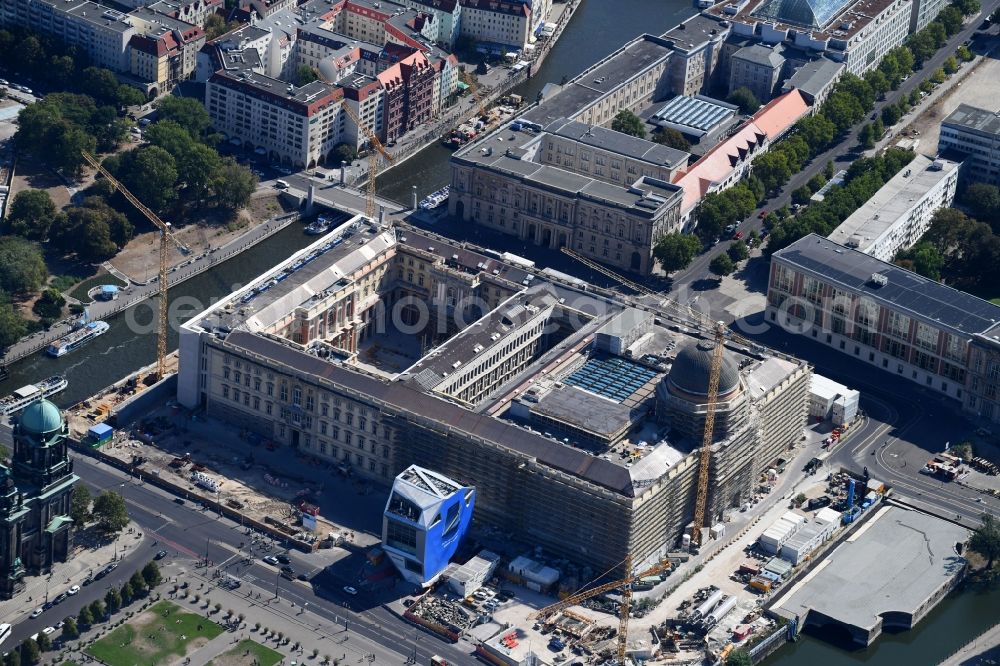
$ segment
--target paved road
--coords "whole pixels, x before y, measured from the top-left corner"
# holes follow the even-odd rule
[[[324,576],[323,597],[317,596],[312,585],[305,582],[280,579],[278,569],[259,561],[262,555],[283,552],[278,544],[266,552],[255,546],[251,554],[251,538],[240,525],[199,508],[192,502],[177,503],[172,495],[149,485],[129,480],[125,474],[89,458],[74,455],[74,470],[86,482],[98,488],[114,488],[125,497],[132,519],[157,541],[156,548],[165,548],[173,557],[189,561],[192,566],[208,558],[213,565],[203,573],[219,568],[247,582],[241,589],[273,596],[276,590],[281,599],[294,602],[300,608],[307,603],[310,612],[339,624],[347,620],[353,643],[361,642],[395,654],[399,663],[412,654],[414,627],[380,606],[388,600],[363,590],[355,597],[342,592],[343,585],[355,582],[344,575]],[[419,663],[428,663],[432,654],[440,654],[455,663],[469,662],[470,654],[445,642],[425,637],[416,647]],[[319,570],[314,557],[292,551],[290,557],[294,570],[313,577]],[[242,562],[248,553],[253,563],[247,565]]]
[[[832,161],[844,168],[855,158],[860,130],[869,121],[870,112],[862,124],[855,127],[835,145],[816,157],[801,171],[793,175],[787,184],[780,190],[778,195],[753,212],[740,228],[746,235],[752,230],[760,231],[762,224],[759,213],[764,210],[776,210],[791,203],[791,193],[808,182],[816,174],[822,172],[828,162]],[[897,90],[889,92],[883,100],[876,102],[874,112],[880,114],[885,106],[896,102],[904,95],[908,95],[937,68],[942,66],[945,60],[954,53],[957,48],[972,37],[984,17],[989,16],[1000,4],[997,0],[982,3],[985,9],[979,16],[972,20],[929,60],[924,64],[923,68],[909,76]],[[697,281],[715,278],[708,268],[713,258],[727,249],[729,244],[725,240],[697,257],[687,268],[672,275],[673,281],[671,292],[687,293]]]
[[[962,524],[972,527],[976,526],[982,513],[987,510],[1000,516],[1000,499],[954,483],[948,483],[919,472],[931,455],[942,451],[946,442],[956,444],[970,437],[974,427],[959,410],[959,405],[904,379],[887,380],[887,374],[880,369],[829,348],[804,336],[787,333],[775,327],[764,333],[749,336],[771,347],[810,360],[818,373],[862,391],[861,405],[870,420],[863,433],[857,434],[833,451],[827,463],[830,467],[842,466],[860,473],[867,467],[872,476],[888,482],[900,494],[916,503],[934,508],[939,515],[953,519],[960,515]]]

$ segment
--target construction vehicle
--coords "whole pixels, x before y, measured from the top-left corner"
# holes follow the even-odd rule
[[[395,160],[387,151],[372,129],[362,122],[346,102],[341,107],[363,133],[373,149],[368,152],[368,166],[366,188],[366,217],[374,221],[377,210],[376,195],[376,180],[378,172],[380,156],[385,158],[390,164]]]
[[[531,619],[543,619],[557,612],[591,598],[612,590],[620,590],[621,594],[619,626],[617,645],[617,662],[620,666],[624,666],[627,647],[627,637],[633,587],[636,582],[645,577],[657,575],[672,568],[669,560],[664,560],[641,572],[637,573],[633,571],[631,557],[629,555],[624,562],[626,574],[625,578],[593,587],[573,594],[532,614]]]
[[[166,371],[165,365],[168,324],[168,268],[167,264],[168,242],[173,243],[185,256],[191,251],[172,234],[170,224],[163,221],[151,210],[140,201],[106,170],[94,156],[83,150],[82,155],[85,161],[99,172],[145,217],[160,231],[158,284],[160,301],[158,316],[156,366],[156,380],[163,379]]]

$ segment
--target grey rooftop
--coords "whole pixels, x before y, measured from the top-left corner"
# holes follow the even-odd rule
[[[961,103],[943,122],[944,125],[952,125],[963,129],[993,136],[1000,135],[1000,112],[993,112]]]

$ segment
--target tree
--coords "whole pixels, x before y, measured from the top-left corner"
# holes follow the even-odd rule
[[[738,648],[731,651],[726,658],[726,666],[753,666],[753,661],[748,652],[742,648]]]
[[[89,627],[93,623],[94,619],[89,605],[81,608],[77,617],[77,625],[81,627]]]
[[[742,240],[736,240],[730,244],[726,252],[730,259],[735,263],[745,260],[749,257],[749,250],[747,244]]]
[[[939,85],[946,80],[946,75],[944,67],[939,67],[934,70],[931,75],[930,79],[935,85]]]
[[[874,147],[876,142],[876,137],[872,123],[868,123],[863,126],[859,134],[859,143],[866,149],[870,149]]]
[[[907,43],[907,46],[913,55],[917,65],[921,66],[924,62],[932,57],[937,48],[937,46],[932,35],[925,29],[911,35]]]
[[[877,98],[881,98],[892,88],[888,78],[880,69],[873,69],[864,74],[863,79],[869,86]]]
[[[25,638],[20,645],[21,663],[26,664],[35,664],[39,662],[41,657],[41,652],[38,643],[34,640],[30,638]]]
[[[162,580],[159,568],[156,562],[150,561],[142,568],[142,576],[146,585],[150,590],[160,584],[161,580]]]
[[[873,108],[876,97],[876,93],[866,80],[847,72],[836,84],[836,90],[847,93],[855,98],[866,112]]]
[[[91,196],[84,199],[80,206],[71,207],[64,213],[56,217],[50,232],[50,244],[67,252],[74,252],[83,260],[97,262],[110,258],[133,237],[134,227],[123,214],[110,207],[103,198]]]
[[[204,135],[211,123],[208,113],[204,105],[198,99],[182,97],[167,96],[158,100],[155,105],[158,113],[158,121],[171,120],[183,127],[190,133],[192,137],[199,138]]]
[[[13,294],[25,294],[37,291],[48,278],[48,273],[41,250],[38,244],[16,236],[0,237],[0,289]]]
[[[880,117],[876,117],[876,119],[871,123],[872,129],[873,134],[876,141],[880,140],[884,136],[886,132],[885,126]]]
[[[653,248],[653,255],[667,274],[687,267],[702,247],[701,241],[694,235],[681,233],[671,233],[662,237]]]
[[[132,588],[133,592],[136,597],[142,596],[145,594],[147,586],[142,571],[136,570],[129,579],[129,584]]]
[[[185,186],[185,194],[194,198],[204,197],[212,186],[222,164],[222,160],[216,150],[203,144],[196,144],[176,159],[178,173]]]
[[[207,42],[213,40],[229,31],[231,27],[220,14],[212,14],[207,17],[204,27]]]
[[[118,588],[112,587],[108,591],[105,596],[104,601],[106,605],[108,614],[112,615],[121,609],[123,601],[122,594]]]
[[[813,193],[807,185],[798,188],[792,192],[792,200],[794,204],[804,205],[808,204]]]
[[[969,208],[976,219],[983,221],[988,221],[994,227],[994,233],[1000,232],[1000,190],[996,186],[983,183],[973,183],[968,186],[962,196],[962,200]]]
[[[64,621],[64,623],[61,634],[64,640],[72,640],[79,637],[79,631],[76,622],[73,618],[69,618]]]
[[[13,306],[8,295],[0,289],[0,348],[4,348],[14,343],[21,338],[27,333],[27,326],[24,320]]]
[[[828,181],[828,179],[823,173],[817,173],[807,181],[807,186],[810,192],[811,193],[815,193],[824,187]]]
[[[48,288],[43,291],[41,295],[33,305],[32,310],[36,314],[44,321],[55,321],[61,317],[63,308],[66,304],[66,300],[58,290],[54,288]]]
[[[771,151],[759,156],[753,163],[754,175],[759,178],[767,190],[775,189],[786,183],[791,176],[792,172],[787,156],[782,151]]]
[[[119,155],[117,160],[106,160],[105,167],[109,169],[135,197],[153,210],[161,210],[176,197],[175,185],[178,179],[178,173],[174,157],[161,147],[149,145]]]
[[[6,232],[32,240],[42,241],[47,238],[49,228],[56,214],[56,208],[47,190],[29,189],[17,193],[10,206],[6,222]]]
[[[992,570],[995,561],[1000,557],[1000,525],[995,516],[985,512],[981,518],[981,526],[974,531],[970,539],[969,548],[987,559],[987,570]]]
[[[655,131],[652,138],[657,143],[665,145],[683,151],[690,151],[691,146],[689,142],[679,130],[672,128],[661,128]]]
[[[104,620],[106,616],[106,609],[103,601],[99,599],[92,601],[89,607],[93,622],[100,622]]]
[[[823,174],[827,181],[833,178],[835,174],[835,166],[832,160],[829,160],[824,168]]]
[[[862,120],[865,113],[864,108],[859,100],[849,93],[839,90],[835,90],[823,105],[820,112],[833,123],[838,133],[846,131]]]
[[[112,491],[104,491],[94,501],[92,513],[97,522],[100,529],[107,533],[116,533],[121,531],[128,523],[129,518],[125,501],[121,495]]]
[[[897,104],[888,104],[883,109],[881,115],[882,120],[885,126],[894,126],[902,117],[903,113]]]
[[[256,190],[258,182],[257,177],[248,169],[231,158],[227,157],[223,159],[220,165],[215,171],[212,178],[212,188],[215,193],[216,201],[219,206],[231,210],[235,210],[245,207]]]
[[[311,66],[303,64],[296,69],[293,76],[293,83],[297,86],[304,86],[319,79],[319,72]]]
[[[92,97],[99,102],[107,104],[117,104],[119,83],[114,73],[107,69],[92,66],[86,68],[81,72],[77,82],[79,91]]]
[[[43,632],[39,632],[35,640],[38,645],[39,651],[44,652],[50,650],[52,646],[51,640],[48,635]]]
[[[730,275],[735,269],[734,263],[726,253],[721,253],[712,259],[709,266],[711,272],[718,276],[723,277]]]
[[[964,16],[971,16],[977,14],[981,11],[981,5],[979,0],[953,0],[952,4],[961,11]]]
[[[120,606],[126,606],[132,603],[132,602],[136,597],[135,591],[128,580],[120,587],[119,593],[121,601]]]
[[[941,280],[941,270],[945,263],[945,259],[934,245],[928,242],[919,242],[911,248],[899,251],[894,259],[894,263],[933,280]]]
[[[5,655],[3,662],[5,666],[20,666],[21,662],[20,649],[14,649]]]
[[[960,45],[956,51],[957,56],[964,62],[968,62],[974,59],[974,55],[968,47],[964,45]]]
[[[143,134],[143,138],[150,144],[164,149],[177,160],[196,145],[196,141],[185,127],[173,120],[161,120],[148,126]]]
[[[124,108],[134,106],[140,106],[146,102],[146,97],[140,90],[131,86],[122,84],[118,87],[116,95],[116,103],[119,108]]]
[[[953,5],[948,5],[941,10],[936,18],[944,27],[948,35],[953,35],[960,31],[964,20],[961,11]]]
[[[730,103],[738,106],[743,114],[751,114],[755,112],[760,108],[761,104],[752,91],[748,88],[744,86],[738,88],[731,92],[726,101]]]
[[[930,36],[933,41],[935,49],[941,49],[947,42],[948,38],[948,34],[943,24],[935,20],[930,22],[924,29]]]
[[[356,147],[350,144],[342,142],[337,144],[333,149],[332,154],[335,166],[339,166],[343,161],[350,165],[357,157],[357,152]]]
[[[627,109],[621,109],[612,121],[611,129],[620,132],[641,138],[646,138],[646,130],[642,119],[632,112]]]

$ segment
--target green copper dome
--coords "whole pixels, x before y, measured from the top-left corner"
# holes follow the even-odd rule
[[[21,430],[27,433],[38,434],[45,434],[57,431],[62,427],[63,423],[61,412],[57,406],[48,400],[42,399],[32,403],[24,409],[18,419]]]

